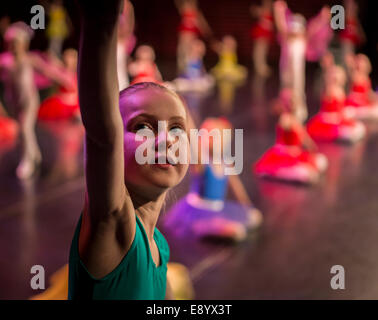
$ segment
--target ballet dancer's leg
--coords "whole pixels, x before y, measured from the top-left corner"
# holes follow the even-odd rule
[[[184,72],[186,68],[187,53],[189,52],[191,45],[192,42],[195,38],[194,34],[186,32],[183,32],[179,34],[179,40],[177,50],[177,64],[178,72],[179,74]]]
[[[293,79],[292,78],[293,91],[294,97],[296,101],[298,119],[303,122],[307,119],[308,115],[306,100],[305,89],[305,48],[306,44],[305,41],[296,40],[292,45],[290,54],[292,58],[292,62],[291,64]]]
[[[38,107],[38,103],[31,103],[27,108],[20,113],[19,118],[19,122],[21,130],[22,146],[23,150],[22,153],[22,157],[20,163],[17,168],[17,176],[21,179],[26,179],[32,176],[35,170],[37,165],[41,162],[41,153],[37,141],[35,130],[35,126],[37,117]]]
[[[271,72],[271,70],[267,63],[267,57],[269,45],[269,42],[264,39],[256,39],[256,40],[253,47],[252,57],[254,65],[255,70],[257,74],[263,77],[269,76]]]

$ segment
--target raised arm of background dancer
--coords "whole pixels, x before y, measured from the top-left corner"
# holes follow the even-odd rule
[[[48,78],[62,86],[66,88],[76,88],[76,83],[73,81],[72,76],[68,75],[68,73],[63,71],[64,65],[58,62],[54,61],[54,58],[52,58],[51,62],[47,62],[42,59],[38,54],[30,53],[29,55],[31,64],[35,70],[44,76]]]
[[[93,2],[89,0],[83,0],[78,2],[81,4],[81,35],[79,51],[78,76],[80,110],[86,134],[86,161],[85,165],[87,196],[86,208],[92,225],[105,225],[114,219],[121,219],[132,225],[131,218],[134,213],[132,203],[129,199],[124,181],[124,146],[123,125],[119,109],[119,91],[117,77],[117,65],[116,61],[117,43],[117,32],[118,20],[122,6],[122,0],[105,0]],[[130,239],[125,239],[128,243],[135,234],[131,232]]]
[[[308,41],[311,45],[312,39],[313,39],[318,36],[318,34],[325,30],[325,29],[328,30],[329,34],[329,38],[331,38],[332,30],[330,26],[330,22],[331,14],[330,9],[328,6],[324,6],[316,16],[312,18],[308,24],[307,33]],[[323,10],[327,10],[327,17],[324,17]]]
[[[222,50],[222,42],[217,40],[212,40],[214,41],[211,41],[210,45],[213,50],[218,54],[220,54]]]
[[[282,35],[286,35],[288,29],[286,17],[286,11],[288,10],[286,2],[278,0],[279,1],[274,2],[273,7],[274,18],[275,22],[278,32],[282,34]]]
[[[200,11],[198,14],[199,24],[201,25],[199,26],[201,31],[205,37],[211,37],[212,35],[212,31],[207,21],[204,17],[202,13]]]
[[[232,192],[234,196],[240,203],[244,205],[250,206],[253,204],[252,203],[240,178],[238,175],[230,175],[229,178],[229,185]]]

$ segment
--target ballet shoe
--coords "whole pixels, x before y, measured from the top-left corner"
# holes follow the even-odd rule
[[[256,209],[257,208],[253,208],[248,211],[247,220],[247,226],[251,231],[260,227],[263,221],[263,216],[260,210]]]
[[[34,159],[24,160],[21,161],[16,170],[16,174],[19,179],[21,180],[25,180],[31,178],[34,174],[39,166],[42,160],[41,154],[39,152],[35,155]]]

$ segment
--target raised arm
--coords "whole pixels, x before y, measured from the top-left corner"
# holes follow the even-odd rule
[[[133,206],[125,186],[124,179],[123,125],[119,109],[119,93],[117,75],[116,53],[117,47],[117,30],[118,20],[123,4],[121,0],[103,0],[94,2],[87,0],[79,0],[82,15],[81,20],[81,36],[79,52],[78,77],[80,110],[86,134],[85,162],[86,183],[87,189],[85,213],[83,217],[83,238],[80,238],[79,251],[90,272],[95,276],[101,277],[114,270],[130,247],[135,234],[135,215]]]
[[[273,9],[275,23],[277,28],[278,32],[284,35],[287,33],[288,29],[286,17],[286,11],[288,10],[287,5],[285,1],[277,0],[279,1],[274,2]]]
[[[72,77],[65,71],[63,63],[57,62],[56,63],[55,58],[50,58],[51,60],[50,62],[44,61],[39,55],[34,53],[29,54],[31,64],[35,70],[44,76],[59,84],[67,88],[71,88],[71,87],[75,88],[76,84]]]

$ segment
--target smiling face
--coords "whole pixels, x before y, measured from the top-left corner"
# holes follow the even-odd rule
[[[173,165],[168,163],[163,165],[155,164],[138,164],[135,158],[136,150],[144,141],[136,141],[137,132],[142,129],[148,130],[153,132],[155,136],[153,151],[156,159],[161,158],[165,158],[167,152],[159,153],[158,148],[159,144],[166,144],[166,150],[168,150],[176,140],[170,138],[169,133],[171,133],[187,135],[188,129],[187,113],[182,101],[173,93],[159,87],[151,85],[120,96],[120,107],[124,125],[124,146],[125,168],[125,181],[128,188],[132,188],[155,194],[160,194],[164,192],[168,189],[177,185],[184,177],[188,168],[188,161],[184,164],[180,164]],[[158,135],[158,121],[165,121],[166,126],[165,130]],[[189,158],[189,146],[187,146],[187,152]]]

